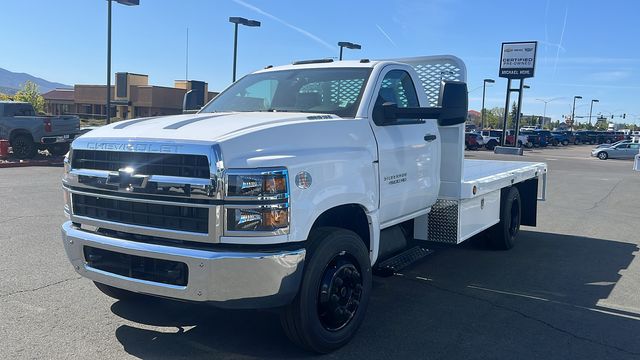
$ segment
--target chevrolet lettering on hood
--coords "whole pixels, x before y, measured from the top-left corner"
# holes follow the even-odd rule
[[[142,152],[167,153],[177,153],[181,145],[154,143],[127,143],[105,142],[89,142],[86,146],[87,149],[92,150],[115,151]]]

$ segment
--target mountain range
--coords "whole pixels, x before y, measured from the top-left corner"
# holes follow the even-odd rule
[[[49,81],[26,73],[20,73],[12,72],[6,69],[0,68],[0,93],[13,94],[20,89],[21,86],[27,81],[31,81],[38,85],[40,93],[44,93],[57,88],[71,88],[72,86]]]

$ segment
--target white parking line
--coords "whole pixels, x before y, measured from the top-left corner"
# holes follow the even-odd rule
[[[560,305],[567,306],[584,310],[592,311],[605,314],[636,320],[640,320],[640,316],[636,316],[627,314],[623,314],[611,311],[596,308],[588,307],[567,303],[544,298],[535,296],[506,291],[496,290],[482,287],[474,285],[469,285],[466,287],[473,289],[500,294],[520,297],[535,300],[541,301],[548,302]]]

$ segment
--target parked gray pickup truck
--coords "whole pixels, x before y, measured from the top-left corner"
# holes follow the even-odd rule
[[[79,131],[80,122],[78,116],[37,116],[31,103],[7,101],[0,101],[0,139],[9,139],[14,156],[20,159],[34,158],[38,150],[47,150],[53,155],[63,155],[68,152],[71,141],[75,138]]]

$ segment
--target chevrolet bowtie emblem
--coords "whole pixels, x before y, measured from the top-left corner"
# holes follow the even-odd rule
[[[131,167],[127,167],[125,168],[119,169],[117,173],[110,173],[107,180],[107,184],[112,185],[117,185],[119,189],[124,189],[128,191],[132,191],[136,188],[145,188],[147,184],[148,176],[135,174],[135,169]]]

